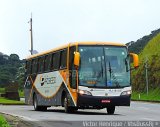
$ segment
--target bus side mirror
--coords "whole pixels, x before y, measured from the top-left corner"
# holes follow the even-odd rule
[[[78,52],[74,52],[74,65],[78,67],[79,67],[80,59],[80,53]]]
[[[138,68],[139,66],[139,60],[138,55],[133,53],[129,53],[132,58],[133,58],[133,62],[134,68]]]

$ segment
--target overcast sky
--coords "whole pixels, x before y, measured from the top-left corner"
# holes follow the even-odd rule
[[[30,19],[31,13],[32,11],[33,23],[33,32],[34,48],[39,52],[54,48],[69,42],[82,41],[99,41],[127,43],[127,42],[134,41],[146,35],[150,34],[150,32],[159,28],[160,28],[160,0],[0,0],[0,52],[10,55],[11,53],[15,53],[19,55],[21,59],[25,58],[29,55],[30,43],[30,32],[29,34],[30,25],[28,22]]]

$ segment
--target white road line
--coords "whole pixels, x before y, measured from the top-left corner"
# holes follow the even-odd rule
[[[149,110],[149,108],[143,107],[137,107],[140,109],[145,110]]]
[[[145,117],[146,118],[140,118],[143,120],[151,121],[155,121],[155,119],[153,119]]]

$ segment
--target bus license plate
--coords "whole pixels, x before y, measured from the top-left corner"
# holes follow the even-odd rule
[[[110,103],[110,100],[101,100],[101,103]]]

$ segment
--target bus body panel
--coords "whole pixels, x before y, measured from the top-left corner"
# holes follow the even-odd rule
[[[97,96],[81,95],[79,93],[78,100],[78,104],[77,102],[78,107],[83,109],[84,108],[95,108],[100,109],[105,108],[111,106],[130,106],[130,100],[131,96],[130,95],[122,96],[113,96],[109,97],[101,96]]]
[[[131,90],[131,86],[129,87],[120,88],[114,89],[91,88],[86,87],[82,86],[79,86],[80,91],[81,90],[85,90],[88,91],[93,95],[84,95],[78,94],[78,100],[77,104],[79,107],[80,108],[96,108],[100,107],[98,108],[103,108],[105,107],[114,105],[115,106],[130,106],[130,95],[121,95],[122,93],[126,91],[130,91]]]
[[[122,88],[111,88],[113,89],[105,88],[92,88],[81,86],[79,86],[80,91],[81,90],[85,90],[88,91],[92,94],[93,98],[95,96],[107,96],[109,97],[112,96],[110,97],[115,96],[120,96],[122,92],[131,90],[131,86]]]
[[[28,104],[33,104],[33,98],[34,94],[36,94],[38,102],[39,105],[48,106],[60,106],[62,103],[62,92],[65,92],[70,99],[70,106],[74,106],[76,105],[72,95],[67,86],[66,85],[65,79],[62,78],[64,78],[64,74],[63,73],[58,71],[53,71],[55,72],[52,72],[40,74],[37,75],[35,79],[35,76],[29,76],[26,81],[25,86],[25,103]]]

